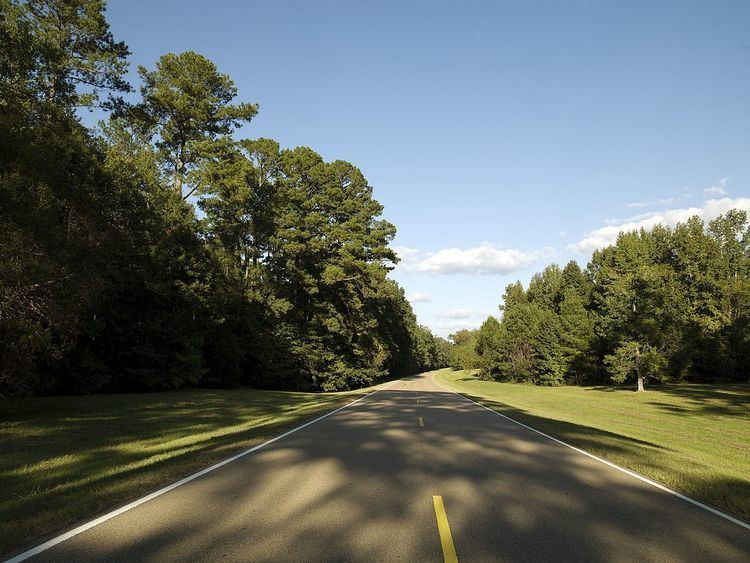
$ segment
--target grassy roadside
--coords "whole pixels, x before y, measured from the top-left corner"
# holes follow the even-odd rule
[[[19,399],[0,402],[0,550],[0,554],[16,549],[32,540],[140,496],[256,444],[373,390],[372,388],[352,392],[323,394],[250,390],[183,390],[174,392]]]
[[[532,385],[481,381],[470,372],[444,370],[435,375],[438,381],[474,400],[528,425],[641,474],[683,493],[746,520],[750,520],[750,385],[670,385],[654,387],[640,394],[628,389],[612,387],[537,387]]]

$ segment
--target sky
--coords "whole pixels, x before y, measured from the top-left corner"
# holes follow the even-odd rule
[[[215,1],[110,0],[107,12],[113,34],[132,50],[131,82],[137,86],[136,65],[152,68],[160,54],[193,50],[208,57],[236,82],[239,100],[260,104],[260,115],[238,132],[238,138],[273,137],[286,147],[310,146],[328,160],[345,159],[362,169],[384,209],[384,216],[399,228],[393,245],[403,260],[391,275],[404,287],[420,321],[444,337],[461,328],[477,328],[488,315],[496,315],[505,286],[519,279],[524,283],[551,262],[563,265],[572,258],[585,266],[594,250],[613,242],[619,231],[662,223],[671,225],[697,214],[708,220],[734,206],[750,210],[750,1],[499,2]]]

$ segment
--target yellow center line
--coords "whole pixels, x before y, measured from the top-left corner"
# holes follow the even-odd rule
[[[458,560],[451,533],[442,498],[441,496],[433,496],[433,501],[443,554],[445,563],[458,563]]]
[[[422,417],[418,417],[418,421],[419,427],[424,427],[424,422]]]

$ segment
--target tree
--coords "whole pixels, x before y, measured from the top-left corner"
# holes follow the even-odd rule
[[[143,82],[140,90],[144,101],[131,110],[131,118],[140,123],[143,128],[157,137],[156,142],[163,166],[171,177],[175,190],[185,199],[200,189],[200,184],[194,184],[187,193],[183,195],[183,185],[191,183],[192,173],[213,155],[228,139],[230,133],[245,122],[249,122],[257,113],[258,105],[246,103],[231,104],[237,93],[233,81],[226,75],[219,73],[213,62],[194,52],[189,51],[179,54],[166,54],[161,57],[152,72],[141,66],[137,69]]]
[[[750,361],[750,228],[746,211],[730,210],[724,215],[717,218],[708,225],[708,233],[720,250],[717,254],[721,257],[720,267],[716,267],[719,289],[712,293],[716,316],[720,319],[713,348],[716,352],[713,358],[714,364],[724,367],[724,374],[733,379],[748,378],[747,366]],[[707,366],[706,372],[711,373],[711,369]]]
[[[507,286],[500,309],[504,315],[499,323],[489,318],[479,332],[477,348],[483,375],[497,379],[548,384],[620,381],[642,374],[641,383],[647,379],[706,381],[716,378],[744,380],[749,376],[744,368],[750,360],[750,230],[745,211],[731,210],[706,226],[698,216],[670,228],[661,226],[620,234],[615,244],[595,252],[585,271],[572,261],[561,270],[553,264],[533,276],[527,290],[518,282]]]
[[[269,353],[263,363],[269,375],[281,366],[273,380],[283,379],[293,385],[328,389],[347,388],[371,382],[388,370],[405,370],[437,363],[435,339],[428,330],[418,327],[402,291],[386,278],[390,265],[397,258],[388,245],[396,229],[379,217],[383,207],[372,198],[372,190],[358,168],[342,161],[327,163],[309,147],[280,151],[278,143],[268,139],[226,144],[219,156],[205,163],[199,172],[203,186],[200,206],[206,214],[206,237],[239,291],[249,300],[265,307],[264,317],[284,357]],[[393,321],[384,317],[387,312],[397,316]]]
[[[517,305],[528,303],[528,297],[520,281],[507,285],[502,298],[502,303],[499,307],[500,311],[507,311]]]
[[[472,330],[462,329],[450,335],[450,339],[452,344],[450,363],[451,367],[458,370],[469,370],[479,368],[479,357],[476,350],[478,331]]]
[[[614,353],[605,357],[605,361],[613,381],[617,383],[622,383],[634,376],[637,383],[637,391],[645,391],[644,383],[649,378],[659,379],[666,361],[663,355],[649,345],[631,341],[627,341],[620,344],[616,349]]]
[[[104,150],[80,124],[73,110],[78,106],[96,104],[103,91],[115,95],[129,88],[121,77],[127,66],[125,44],[114,42],[104,18],[102,1],[46,1],[12,2],[1,0],[0,5],[0,126],[0,323],[0,395],[54,390],[69,369],[67,363],[80,339],[96,321],[94,311],[106,279],[106,257],[115,254],[128,244],[118,238],[136,223],[137,195],[112,180],[104,165]]]
[[[533,275],[526,293],[527,298],[529,302],[538,304],[541,308],[554,309],[559,301],[560,295],[560,288],[562,281],[562,272],[556,264],[551,264],[545,268],[542,272]]]
[[[482,376],[488,379],[495,379],[498,375],[498,367],[500,363],[502,329],[500,323],[495,317],[489,316],[480,327],[476,344],[476,351],[479,357],[479,361]]]
[[[594,315],[589,311],[587,300],[582,296],[578,287],[570,285],[562,293],[562,299],[558,307],[559,315],[559,337],[560,353],[562,357],[564,377],[568,382],[582,383],[590,379],[595,369],[592,348],[595,336],[594,330],[595,324]]]
[[[680,289],[674,270],[664,259],[670,255],[671,237],[669,230],[658,226],[651,230],[620,234],[616,245],[594,253],[591,264],[595,285],[593,294],[594,306],[598,313],[595,328],[602,345],[602,356],[611,355],[615,349],[625,342],[637,342],[642,350],[657,350],[669,357],[675,354],[680,345],[685,307],[684,294]]]
[[[0,0],[0,12],[3,16],[0,25],[3,52],[0,56],[0,85],[3,100],[20,102],[28,111],[28,104],[33,103],[38,107],[44,106],[48,112],[60,107],[69,110],[75,107],[99,105],[107,109],[119,108],[123,101],[117,97],[117,93],[130,91],[130,87],[123,77],[128,67],[127,58],[129,51],[125,44],[114,40],[105,17],[104,0],[30,0],[24,1]],[[107,92],[107,99],[101,100],[102,92]],[[15,106],[16,111],[22,108]]]

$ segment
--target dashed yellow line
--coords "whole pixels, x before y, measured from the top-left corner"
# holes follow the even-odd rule
[[[458,560],[450,529],[442,498],[441,496],[433,496],[433,501],[440,538],[444,559],[445,563],[458,563]]]
[[[418,417],[418,421],[419,427],[424,427],[424,422],[422,417]]]

